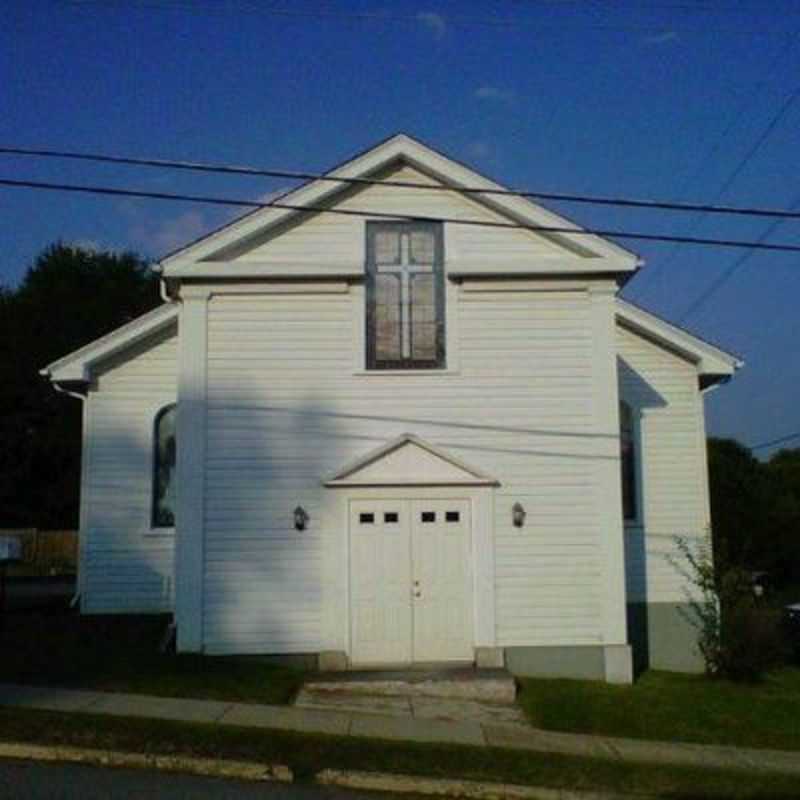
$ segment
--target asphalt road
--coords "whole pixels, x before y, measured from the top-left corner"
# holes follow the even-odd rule
[[[261,783],[136,770],[102,768],[92,766],[0,760],[0,800],[115,800],[119,799],[175,800],[213,798],[217,800],[250,800],[256,798],[263,800],[377,800],[388,796],[307,785],[289,785],[267,782]]]

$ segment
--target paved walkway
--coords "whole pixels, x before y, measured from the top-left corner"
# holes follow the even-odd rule
[[[48,710],[209,723],[222,726],[234,726],[404,741],[450,743],[564,754],[636,762],[771,771],[800,775],[800,753],[768,750],[647,741],[542,731],[525,725],[456,721],[338,711],[327,711],[285,706],[274,706],[169,698],[80,690],[72,690],[0,684],[0,705]]]
[[[314,690],[303,687],[293,705],[298,708],[400,717],[413,717],[421,720],[472,721],[479,723],[521,724],[528,727],[524,713],[518,705],[507,703],[493,703],[469,699],[442,697],[381,695],[367,695],[356,692]]]

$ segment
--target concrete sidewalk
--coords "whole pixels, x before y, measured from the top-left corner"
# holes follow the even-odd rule
[[[491,724],[472,721],[451,721],[337,711],[324,711],[285,706],[275,706],[186,699],[0,684],[0,706],[204,723],[219,725],[403,741],[456,744],[532,751],[633,762],[800,774],[800,752],[794,752],[649,741],[543,731],[519,724]]]

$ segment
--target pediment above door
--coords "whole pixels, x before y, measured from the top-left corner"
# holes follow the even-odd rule
[[[411,434],[405,434],[349,464],[325,481],[325,486],[331,487],[404,486],[445,486],[450,485],[473,486],[493,486],[499,483],[496,479],[474,468],[441,449]]]

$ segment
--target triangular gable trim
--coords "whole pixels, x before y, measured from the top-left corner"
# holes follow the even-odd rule
[[[471,186],[490,190],[504,187],[405,134],[398,134],[326,173],[327,177],[365,177],[396,161],[402,160],[443,182],[456,186]],[[303,212],[276,208],[264,208],[248,213],[224,227],[164,258],[161,263],[165,278],[189,274],[190,264],[212,258],[215,254],[285,222]],[[583,230],[577,224],[522,197],[493,195],[488,197],[470,195],[473,199],[520,223],[541,226],[565,227],[579,231]],[[604,238],[594,235],[548,234],[541,234],[571,249],[590,253],[587,258],[610,259],[614,261],[614,270],[622,272],[636,270],[641,262],[635,254]],[[325,202],[350,187],[315,179],[280,197],[276,202],[302,206],[317,205]]]
[[[659,343],[676,352],[696,364],[700,375],[724,379],[731,376],[744,365],[744,360],[657,316],[621,298],[616,298],[616,314],[618,322],[626,329]]]
[[[499,485],[499,480],[467,464],[449,453],[410,433],[406,433],[357,459],[323,481],[325,487],[351,487],[377,485],[452,485],[493,486]],[[464,473],[463,478],[441,481],[433,480],[401,479],[376,482],[369,480],[358,480],[358,473],[379,462],[387,456],[408,444],[412,444]]]
[[[99,338],[85,346],[53,362],[40,371],[41,375],[49,378],[53,383],[86,382],[90,381],[90,368],[97,362],[131,347],[144,339],[174,323],[178,317],[178,305],[166,303]]]

